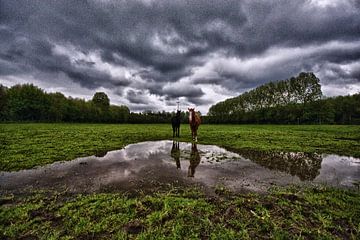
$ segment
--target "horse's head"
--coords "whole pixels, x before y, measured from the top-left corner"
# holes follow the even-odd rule
[[[189,113],[190,112],[194,112],[195,110],[195,108],[188,108]]]

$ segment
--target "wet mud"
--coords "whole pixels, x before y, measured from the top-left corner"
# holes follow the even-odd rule
[[[154,142],[146,142],[129,145],[123,149],[81,158],[66,162],[59,162],[49,165],[32,169],[15,172],[0,172],[0,192],[20,192],[38,190],[51,190],[75,192],[109,192],[124,191],[149,192],[180,187],[197,186],[208,192],[214,192],[219,186],[227,188],[235,192],[265,192],[272,186],[323,184],[337,187],[356,188],[360,181],[360,159],[333,155],[310,153],[274,152],[242,150],[228,150],[216,146],[172,141],[158,141]]]

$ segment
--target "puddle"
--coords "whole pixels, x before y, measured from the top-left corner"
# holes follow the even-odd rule
[[[264,192],[273,185],[282,186],[293,184],[324,184],[339,187],[357,188],[360,181],[360,158],[346,157],[334,155],[284,152],[239,151],[233,152],[216,146],[167,141],[157,141],[132,144],[120,150],[103,153],[93,156],[81,158],[66,162],[60,162],[37,168],[15,172],[0,172],[0,192],[8,191],[12,192],[32,189],[41,190],[49,189],[64,190],[75,192],[130,191],[154,191],[173,186],[200,186],[212,192],[217,186],[224,186],[236,192],[252,191]]]

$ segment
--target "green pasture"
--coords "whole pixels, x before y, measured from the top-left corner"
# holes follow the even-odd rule
[[[170,124],[47,124],[0,124],[0,171],[11,171],[30,168],[58,161],[72,160],[77,157],[88,156],[101,152],[123,148],[127,144],[145,141],[172,139],[172,132]],[[235,149],[245,149],[306,152],[331,153],[360,157],[360,126],[328,125],[201,125],[198,132],[199,144],[210,144]],[[191,133],[188,125],[182,124],[181,129],[181,136],[180,141],[191,141]]]
[[[3,193],[0,197],[0,239],[360,239],[360,191],[320,187],[294,188],[273,188],[268,194],[235,194],[221,186],[216,186],[215,195],[207,196],[200,189],[171,187],[160,192],[130,194],[125,192],[110,193],[77,194],[66,192],[47,192],[35,190],[25,193]],[[2,171],[13,171],[94,154],[121,148],[130,143],[154,140],[172,139],[172,133],[170,124],[132,125],[86,124],[0,124],[0,165]],[[199,143],[217,145],[232,149],[244,149],[330,153],[360,157],[360,126],[313,125],[309,126],[279,125],[201,125],[199,131]],[[188,125],[182,125],[180,141],[192,141]]]
[[[0,238],[9,239],[360,239],[360,193],[341,190],[327,189],[291,189],[275,189],[270,193],[266,195],[249,194],[245,195],[231,195],[224,191],[219,191],[217,197],[208,197],[193,189],[177,189],[164,193],[155,193],[151,195],[128,196],[122,193],[108,193],[84,195],[68,195],[60,193],[35,193],[30,196],[1,196],[0,217]]]

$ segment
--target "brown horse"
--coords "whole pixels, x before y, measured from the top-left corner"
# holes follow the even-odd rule
[[[196,113],[194,108],[188,108],[189,112],[189,122],[192,134],[192,139],[197,142],[197,132],[198,128],[201,123],[201,119],[199,115]]]
[[[188,177],[194,177],[196,167],[200,164],[201,158],[200,154],[197,148],[197,144],[196,143],[192,143],[192,146],[190,156],[190,164],[188,168]]]

